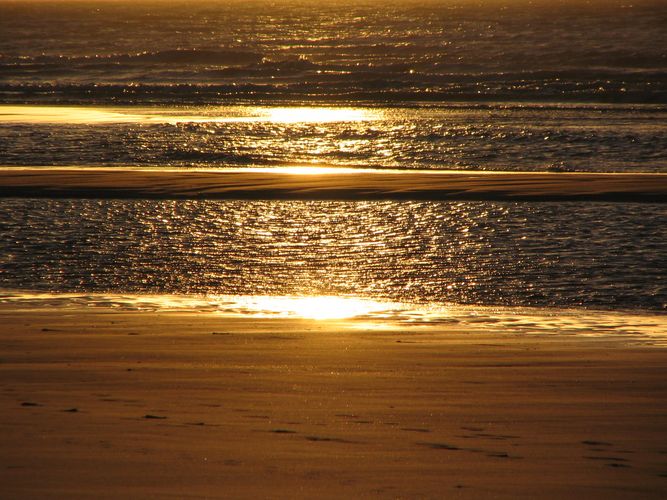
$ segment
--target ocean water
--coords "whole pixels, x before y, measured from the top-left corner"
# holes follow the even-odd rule
[[[58,123],[23,123],[6,119],[8,111],[0,109],[0,165],[122,165],[235,167],[251,165],[324,164],[361,167],[436,168],[482,170],[667,171],[667,1],[627,0],[559,1],[396,0],[387,2],[339,0],[314,5],[310,0],[152,1],[0,0],[0,104],[78,105],[126,113],[209,116],[212,120],[88,122],[65,112]],[[307,110],[333,107],[364,109],[372,119],[322,116]]]
[[[152,2],[72,1],[53,2],[0,0],[0,166],[208,167],[212,168],[322,166],[361,168],[667,173],[667,2],[473,1],[329,2],[315,6],[309,1]],[[667,307],[667,208],[660,204],[600,203],[480,203],[344,202],[36,200],[0,198],[0,290],[67,294],[159,294],[225,296],[334,296],[430,304],[662,311]]]
[[[38,1],[3,0],[0,4],[0,97],[7,102],[134,103],[138,101],[182,104],[276,100],[332,102],[366,101],[402,104],[409,101],[512,101],[665,103],[667,99],[667,3],[663,0],[594,0],[590,1],[538,0],[388,0],[337,0],[313,4],[311,0],[149,1]]]
[[[97,107],[33,107],[0,106],[0,165],[40,165],[188,167],[220,168],[258,166],[266,167],[292,165],[374,168],[536,171],[641,172],[667,172],[667,105],[539,104],[468,104],[454,105],[433,104],[407,107],[365,106],[326,107],[320,106],[204,106],[175,108],[171,106]]]

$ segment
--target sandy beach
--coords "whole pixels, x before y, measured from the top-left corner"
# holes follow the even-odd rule
[[[629,173],[485,172],[407,170],[401,171],[359,170],[328,168],[298,168],[215,170],[187,170],[179,169],[23,167],[0,168],[0,197],[57,198],[198,199],[341,200],[435,200],[552,201],[598,201],[667,202],[667,174]]]
[[[226,317],[210,313],[124,312],[101,308],[21,308],[5,304],[0,309],[0,414],[1,436],[0,481],[2,498],[439,498],[664,498],[667,491],[667,368],[664,347],[610,336],[523,335],[486,326],[475,329],[459,325],[350,328],[350,322]]]

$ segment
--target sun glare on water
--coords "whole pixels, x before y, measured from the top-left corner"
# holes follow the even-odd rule
[[[145,116],[116,108],[74,106],[2,105],[0,109],[0,123],[52,123],[85,124],[128,123],[139,122],[145,120]]]
[[[0,123],[59,123],[94,124],[117,123],[149,123],[153,124],[164,123],[172,124],[185,123],[223,123],[246,122],[267,122],[285,124],[311,123],[354,122],[378,119],[378,112],[369,109],[344,107],[268,107],[224,106],[220,107],[192,108],[185,113],[177,108],[168,108],[157,111],[152,108],[128,108],[108,106],[70,106],[28,105],[16,106],[3,104],[0,108]]]
[[[189,122],[194,123],[223,123],[246,122],[264,122],[280,124],[355,122],[374,120],[378,118],[378,112],[369,109],[345,107],[306,107],[302,106],[284,107],[271,107],[267,106],[253,107],[226,106],[219,108],[208,108],[204,114],[190,114],[186,115],[174,114],[166,116],[149,116],[148,121],[165,121],[171,123]]]
[[[272,107],[260,109],[260,114],[264,115],[269,121],[279,123],[321,123],[332,122],[355,121],[364,121],[373,119],[373,115],[370,111],[358,108],[339,108],[317,107]]]
[[[241,306],[249,310],[260,314],[264,313],[272,316],[276,315],[309,319],[323,320],[344,319],[362,316],[387,310],[389,305],[385,303],[357,298],[329,296],[249,296],[239,301]]]

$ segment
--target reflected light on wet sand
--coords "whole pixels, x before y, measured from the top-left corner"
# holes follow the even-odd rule
[[[373,170],[369,169],[363,170],[353,168],[341,167],[331,167],[314,165],[312,166],[258,167],[248,167],[240,169],[227,169],[227,171],[234,172],[240,172],[269,173],[274,174],[278,173],[283,174],[308,175],[335,174],[357,174],[367,172],[385,173],[389,172],[394,173],[403,173],[403,171],[393,170]]]
[[[667,318],[661,314],[570,309],[476,306],[435,304],[414,304],[341,296],[275,296],[223,295],[190,296],[184,295],[119,295],[31,292],[0,292],[0,311],[4,306],[14,310],[49,308],[106,308],[129,312],[134,311],[165,311],[192,313],[210,313],[234,317],[287,319],[307,319],[340,322],[341,327],[368,330],[391,330],[403,328],[407,325],[445,331],[453,328],[464,333],[497,332],[514,335],[555,334],[583,337],[615,337],[646,345],[667,346]]]
[[[347,319],[388,310],[389,304],[371,300],[348,297],[326,296],[252,296],[240,298],[239,302],[242,307],[260,314],[267,313],[272,316],[279,315],[279,316],[298,317],[306,319],[326,320],[333,319]]]
[[[71,293],[26,292],[12,292],[0,293],[0,304],[13,304],[17,306],[40,307],[106,307],[130,311],[165,311],[208,312],[236,316],[282,318],[297,318],[321,320],[351,319],[359,317],[372,316],[379,320],[391,313],[404,309],[405,305],[393,302],[342,296],[303,296],[221,295],[191,296],[185,295],[131,295],[79,294]]]

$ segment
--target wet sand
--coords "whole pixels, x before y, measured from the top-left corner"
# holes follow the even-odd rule
[[[350,323],[291,319],[231,318],[208,313],[124,312],[101,309],[21,309],[3,304],[0,308],[0,496],[7,498],[413,498],[664,498],[667,493],[667,361],[665,349],[625,338],[513,334],[484,325],[475,330],[462,325],[404,326],[397,329],[350,328]]]
[[[331,169],[326,173],[294,173],[294,169],[236,170],[230,171],[118,168],[7,167],[0,169],[0,197],[193,199],[351,200],[469,200],[518,201],[598,201],[667,202],[667,174],[484,172],[374,171],[353,172]]]

